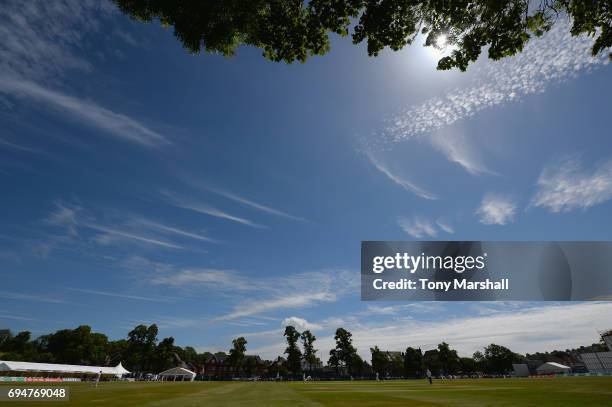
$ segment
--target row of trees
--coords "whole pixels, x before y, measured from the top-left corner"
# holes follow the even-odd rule
[[[449,375],[483,373],[488,374],[502,374],[512,371],[512,364],[523,362],[526,358],[503,346],[492,344],[484,348],[484,352],[477,351],[471,357],[459,357],[457,351],[451,348],[448,343],[442,342],[436,348],[423,353],[421,349],[409,347],[403,352],[385,352],[376,347],[370,349],[372,356],[372,369],[382,377],[390,376],[397,377],[423,377],[428,368],[434,375]]]
[[[436,46],[442,34],[453,51],[438,62],[438,69],[458,68],[464,70],[486,49],[489,58],[496,60],[521,52],[530,39],[547,31],[559,20],[570,17],[572,35],[587,34],[593,37],[592,54],[608,52],[612,42],[612,10],[608,1],[550,0],[533,1],[527,0],[382,0],[375,1],[357,0],[237,0],[186,2],[177,3],[173,0],[113,0],[123,12],[139,21],[159,20],[165,27],[173,27],[174,34],[191,53],[203,51],[231,56],[242,45],[261,48],[266,59],[274,61],[306,61],[311,55],[323,55],[330,50],[330,35],[351,36],[354,44],[366,43],[369,56],[376,56],[385,48],[398,50],[413,43],[419,33],[426,37],[425,46]]]
[[[150,372],[155,373],[182,364],[190,366],[197,371],[202,371],[206,362],[213,354],[208,352],[198,353],[194,348],[177,346],[171,336],[158,341],[158,326],[137,325],[124,339],[110,340],[105,334],[93,332],[90,327],[85,325],[72,329],[66,329],[32,339],[30,332],[24,331],[14,335],[10,330],[0,330],[0,360],[9,360],[54,363],[91,365],[116,365],[121,361],[128,370],[138,373]],[[597,351],[604,347],[600,344],[570,350],[520,355],[501,345],[491,344],[469,357],[462,357],[444,341],[434,349],[423,351],[419,348],[408,347],[402,352],[381,351],[378,346],[371,348],[371,365],[361,358],[353,344],[352,334],[344,328],[338,328],[334,334],[335,347],[330,350],[326,370],[336,375],[365,376],[378,373],[379,377],[423,377],[428,368],[434,375],[448,375],[482,373],[489,374],[502,374],[512,371],[512,364],[527,360],[554,361],[568,363],[576,361],[579,351]],[[286,358],[279,357],[274,361],[259,361],[246,355],[247,340],[243,337],[234,339],[229,354],[219,352],[214,354],[247,376],[257,370],[253,363],[263,363],[269,375],[296,376],[322,369],[322,364],[315,348],[316,337],[308,329],[300,333],[294,326],[286,326],[284,332],[287,345],[284,353]]]
[[[158,327],[153,324],[149,326],[139,325],[129,332],[127,338],[113,341],[101,333],[92,332],[91,327],[85,325],[72,329],[65,329],[33,339],[30,332],[24,331],[15,335],[9,330],[0,330],[0,359],[9,360],[68,364],[97,365],[115,365],[122,362],[127,369],[136,372],[158,372],[174,366],[181,362],[193,365],[203,365],[207,354],[198,354],[194,348],[188,346],[183,348],[175,345],[173,336],[158,340]]]
[[[284,333],[287,342],[287,346],[285,353],[287,357],[286,362],[286,368],[289,373],[296,375],[304,370],[311,371],[315,368],[320,365],[320,361],[316,355],[317,349],[314,348],[314,343],[316,338],[308,329],[300,334],[294,326],[286,326]],[[299,344],[300,339],[302,343],[302,349],[300,349]]]

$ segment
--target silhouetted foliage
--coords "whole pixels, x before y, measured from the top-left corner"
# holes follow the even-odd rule
[[[297,375],[301,370],[301,366],[302,354],[298,344],[300,337],[300,333],[292,326],[286,326],[284,333],[287,343],[287,347],[285,353],[287,356],[287,368],[292,375]]]
[[[389,361],[386,353],[382,351],[376,345],[374,348],[370,348],[371,356],[371,362],[372,370],[376,373],[378,373],[380,378],[385,378],[387,365]]]
[[[420,378],[423,377],[423,354],[420,348],[416,349],[408,346],[404,354],[404,373],[406,377]]]
[[[439,359],[441,366],[442,370],[442,374],[446,375],[451,374],[456,374],[460,366],[459,357],[456,350],[451,349],[449,345],[445,342],[438,345],[438,351]]]
[[[511,351],[511,350],[503,346],[494,344],[490,344],[489,346],[485,347],[482,362],[484,362],[483,369],[486,373],[497,374],[503,374],[513,371],[512,363],[519,363],[523,361],[524,357]]]
[[[356,350],[352,344],[352,334],[344,328],[337,328],[334,338],[336,342],[336,347],[330,351],[330,358],[327,364],[338,369],[345,368],[350,376],[351,375],[360,371],[363,367],[363,360],[358,355]]]
[[[239,337],[232,341],[233,348],[229,352],[229,357],[228,359],[231,365],[237,368],[241,368],[245,357],[247,340],[243,337]]]
[[[316,355],[317,349],[314,348],[314,343],[316,338],[309,330],[305,330],[307,331],[302,332],[301,337],[304,351],[303,352],[303,359],[308,367],[308,370],[312,370],[313,366],[318,365],[320,361]]]
[[[612,7],[610,1],[584,0],[543,0],[534,2],[527,0],[261,0],[189,1],[181,0],[113,0],[123,12],[140,21],[160,20],[164,27],[174,27],[174,34],[189,51],[196,53],[202,50],[232,56],[240,45],[254,46],[263,50],[263,56],[272,61],[303,62],[313,55],[323,55],[331,49],[329,35],[333,33],[343,36],[351,35],[354,44],[366,42],[368,55],[376,56],[385,48],[398,50],[412,43],[419,34],[425,35],[425,46],[438,46],[438,40],[442,34],[453,51],[438,62],[438,69],[445,70],[453,68],[464,70],[488,47],[488,57],[495,60],[518,53],[533,36],[539,36],[551,28],[558,19],[571,17],[572,21],[571,35],[585,34],[595,37],[592,49],[594,56],[612,45]]]

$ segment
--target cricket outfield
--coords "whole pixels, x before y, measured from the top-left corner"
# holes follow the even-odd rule
[[[431,386],[425,381],[404,380],[400,381],[366,381],[280,382],[116,382],[101,383],[97,388],[89,383],[62,383],[54,386],[70,388],[70,402],[53,402],[52,405],[153,406],[341,406],[570,406],[612,406],[612,377],[559,377],[555,378],[521,379],[471,379],[447,381],[435,381]],[[30,387],[39,386],[50,387],[50,384],[16,384],[2,383],[1,387]],[[40,405],[40,402],[11,402],[7,405]]]

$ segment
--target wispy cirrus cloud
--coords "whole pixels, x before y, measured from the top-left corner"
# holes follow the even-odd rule
[[[439,219],[436,221],[436,225],[445,232],[449,234],[453,234],[455,231],[453,226],[452,226],[447,222],[443,220]]]
[[[109,2],[84,1],[76,0],[63,0],[51,2],[36,0],[25,3],[17,0],[8,0],[3,2],[3,6],[0,10],[0,37],[4,39],[0,44],[0,73],[13,76],[38,80],[58,77],[64,75],[66,71],[75,70],[86,71],[92,68],[90,63],[78,55],[78,52],[86,46],[86,40],[89,35],[98,31],[102,20],[113,14],[114,6]]]
[[[70,304],[66,301],[55,297],[52,297],[42,294],[25,293],[0,291],[0,298],[12,300],[32,301],[37,302],[47,303],[54,304]]]
[[[137,218],[132,222],[154,229],[176,235],[193,239],[198,240],[209,242],[216,242],[216,240],[211,238],[207,236],[202,233],[198,233],[189,231],[175,227],[162,224],[161,223],[142,218]]]
[[[433,200],[437,199],[435,195],[398,175],[390,171],[387,166],[368,152],[366,154],[371,164],[379,171],[392,181],[401,187],[410,192],[424,199]]]
[[[66,289],[72,291],[92,295],[115,298],[132,300],[154,302],[160,302],[165,303],[170,302],[170,298],[160,297],[148,297],[117,292],[112,292],[80,288],[76,288],[66,287]]]
[[[123,241],[130,240],[151,245],[174,249],[184,249],[184,247],[182,246],[168,241],[160,240],[156,238],[144,236],[122,230],[115,229],[105,226],[93,223],[83,223],[82,226],[97,231],[104,233],[99,235],[94,239],[101,244],[109,244],[119,240]]]
[[[230,192],[215,188],[209,187],[204,188],[209,191],[241,204],[265,213],[284,218],[304,222],[308,222],[308,220],[302,217],[296,216],[288,213],[253,201],[237,195]]]
[[[77,98],[56,90],[49,89],[30,81],[7,77],[0,77],[0,92],[20,98],[26,98],[32,101],[40,103],[44,106],[66,114],[66,119],[77,121],[94,127],[115,137],[149,147],[153,147],[171,143],[164,136],[138,121],[123,114],[112,111],[95,103]]]
[[[554,213],[566,212],[578,209],[586,209],[612,199],[612,160],[595,166],[591,171],[583,169],[580,161],[576,158],[564,158],[555,163],[548,166],[543,170],[538,179],[537,184],[538,189],[530,204],[532,206],[545,208]]]
[[[159,285],[179,287],[200,286],[208,286],[222,291],[229,291],[234,290],[239,291],[248,289],[251,287],[236,271],[232,270],[205,268],[188,268],[184,269],[174,270],[170,273],[160,273],[150,279],[150,283]]]
[[[326,270],[326,271],[295,274],[284,277],[261,279],[252,287],[252,299],[239,303],[229,312],[214,319],[217,321],[224,321],[266,313],[290,309],[300,309],[337,301],[346,294],[357,290],[357,279],[356,274],[346,270]]]
[[[22,2],[9,0],[3,3],[0,13],[0,37],[4,39],[0,45],[0,97],[23,100],[54,112],[61,113],[61,117],[69,121],[74,121],[90,126],[116,138],[150,147],[170,144],[166,137],[136,119],[104,107],[88,99],[80,98],[61,89],[68,72],[86,72],[95,68],[83,55],[83,50],[89,47],[89,37],[97,32],[103,27],[107,28],[113,25],[109,18],[117,9],[109,2],[65,0],[51,2],[39,1]]]
[[[235,270],[208,268],[185,268],[172,265],[151,263],[142,258],[128,264],[131,270],[137,272],[140,280],[144,279],[150,284],[190,291],[206,289],[211,293],[233,299],[225,303],[235,304],[230,310],[216,317],[213,321],[232,321],[240,318],[256,316],[285,309],[297,309],[335,301],[347,293],[356,290],[358,282],[355,274],[343,269],[335,269],[313,272],[306,272],[274,277],[253,277]]]
[[[59,200],[54,203],[54,208],[45,220],[46,224],[57,227],[62,227],[68,232],[65,238],[74,242],[79,235],[90,238],[89,240],[101,245],[108,245],[129,242],[141,245],[181,250],[190,248],[186,242],[191,240],[202,241],[212,241],[208,237],[198,233],[138,216],[129,216],[124,213],[118,216],[114,212],[95,211],[85,208],[81,205],[73,204]],[[88,234],[84,234],[85,231],[93,232]]]
[[[22,321],[38,321],[38,320],[34,318],[21,315],[9,314],[0,312],[0,319],[4,319]]]
[[[606,53],[595,57],[591,56],[592,38],[585,36],[571,37],[569,22],[560,19],[549,32],[540,38],[535,38],[528,43],[522,52],[512,57],[495,62],[488,61],[485,65],[475,71],[474,79],[466,85],[452,90],[441,96],[431,98],[421,103],[410,106],[390,119],[383,132],[380,141],[376,136],[371,142],[372,146],[381,143],[386,144],[425,138],[451,161],[457,163],[471,173],[490,172],[478,158],[476,152],[478,148],[472,141],[456,132],[440,132],[456,123],[475,116],[494,107],[514,102],[530,95],[543,92],[551,85],[565,81],[609,63]]]
[[[411,218],[403,217],[399,217],[397,221],[402,230],[409,235],[415,238],[424,238],[426,237],[433,238],[437,237],[440,231],[451,234],[454,233],[453,228],[447,223],[440,221],[434,222],[427,218],[420,216],[414,216]]]
[[[163,191],[163,195],[167,197],[170,203],[176,207],[215,217],[255,228],[267,228],[265,226],[242,217],[236,216],[199,201],[180,196],[174,193]]]
[[[513,199],[507,196],[496,194],[488,194],[483,197],[480,205],[475,212],[479,217],[480,223],[487,225],[505,225],[514,221],[517,209],[517,206]]]

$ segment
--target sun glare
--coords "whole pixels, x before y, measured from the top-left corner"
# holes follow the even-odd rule
[[[436,46],[441,49],[445,48],[447,43],[447,36],[444,34],[440,34],[436,39]]]
[[[447,55],[449,55],[453,48],[452,44],[449,44],[447,34],[439,34],[436,38],[433,45],[426,47],[427,50],[427,54],[431,57],[435,59],[439,59]]]

